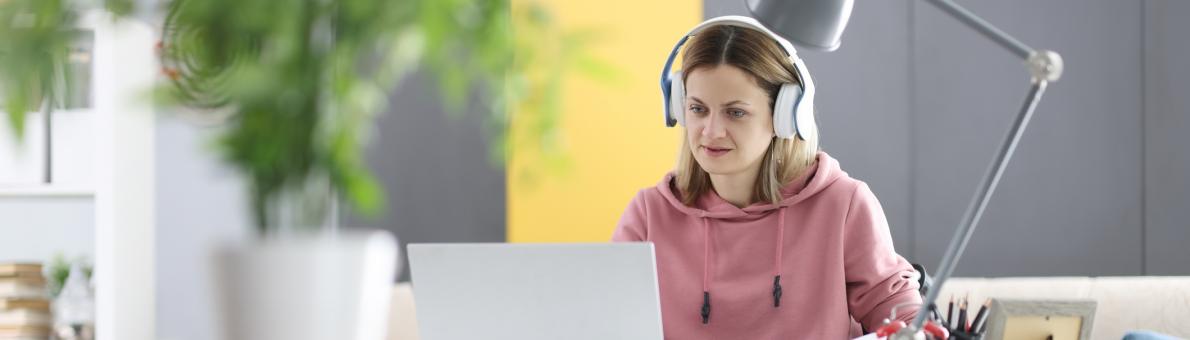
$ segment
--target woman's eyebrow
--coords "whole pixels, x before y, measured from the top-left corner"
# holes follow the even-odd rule
[[[743,106],[749,106],[751,105],[747,102],[740,100],[734,100],[722,105],[725,106],[729,106],[737,104],[739,104]],[[693,96],[690,96],[690,98],[697,102],[701,104],[703,103],[703,101],[697,97]]]

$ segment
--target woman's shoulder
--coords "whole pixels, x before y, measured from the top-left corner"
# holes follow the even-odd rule
[[[860,203],[874,199],[874,195],[866,182],[862,180],[847,176],[841,176],[821,190],[819,194],[824,197],[833,197],[835,200],[845,202],[850,205]]]
[[[839,161],[833,158],[824,151],[820,151],[815,164],[811,169],[813,173],[804,187],[795,187],[795,183],[789,184],[797,193],[803,196],[811,196],[821,198],[833,197],[849,199],[868,185],[864,181],[851,177],[842,167]]]
[[[631,205],[655,205],[662,204],[669,205],[665,203],[674,196],[673,187],[673,173],[667,173],[660,181],[653,185],[641,188],[637,192],[632,200]]]
[[[613,241],[642,241],[648,238],[651,219],[657,216],[669,216],[673,212],[665,212],[664,209],[676,209],[670,202],[671,197],[663,189],[667,187],[666,183],[667,179],[663,179],[659,184],[639,189],[631,200],[621,216],[618,226],[613,234]]]

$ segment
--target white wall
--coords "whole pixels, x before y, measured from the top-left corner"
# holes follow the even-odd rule
[[[93,201],[89,196],[65,196],[17,197],[0,195],[0,262],[9,261],[47,261],[55,254],[60,253],[70,258],[85,256],[94,261],[94,224]]]
[[[214,279],[211,255],[217,245],[246,240],[252,230],[245,200],[246,194],[242,179],[215,157],[210,146],[211,129],[198,126],[179,119],[164,115],[157,122],[156,151],[157,173],[157,215],[156,288],[157,338],[163,340],[207,340],[220,338],[217,332]]]

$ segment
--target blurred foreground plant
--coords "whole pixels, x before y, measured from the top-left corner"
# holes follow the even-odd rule
[[[423,66],[438,82],[446,108],[456,117],[473,95],[490,103],[475,114],[485,121],[494,140],[489,153],[496,164],[502,164],[511,148],[524,148],[550,164],[565,164],[565,154],[557,150],[560,86],[570,68],[594,75],[611,70],[585,54],[584,46],[590,42],[589,34],[561,32],[543,8],[533,3],[513,10],[507,0],[177,0],[169,2],[159,51],[168,85],[157,92],[163,102],[216,118],[222,126],[216,140],[216,152],[248,179],[251,210],[261,235],[282,223],[306,225],[323,221],[330,202],[338,193],[359,212],[377,213],[384,204],[383,192],[364,162],[362,150],[375,115],[386,110],[388,95],[409,72]],[[25,113],[30,111],[52,77],[69,42],[76,11],[64,0],[0,0],[0,41],[10,42],[0,53],[0,88],[9,120],[20,135]],[[133,12],[131,0],[109,0],[106,7],[115,13]],[[511,120],[529,128],[515,141],[507,135]],[[286,212],[278,207],[287,196],[298,196],[298,204]],[[301,216],[292,221],[277,221],[285,214]]]

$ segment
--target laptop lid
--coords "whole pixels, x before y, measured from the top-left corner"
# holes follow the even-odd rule
[[[419,332],[423,340],[514,339],[523,340],[590,339],[662,339],[661,317],[654,251],[652,243],[552,244],[520,244],[491,243],[487,244],[409,244],[408,251]]]

